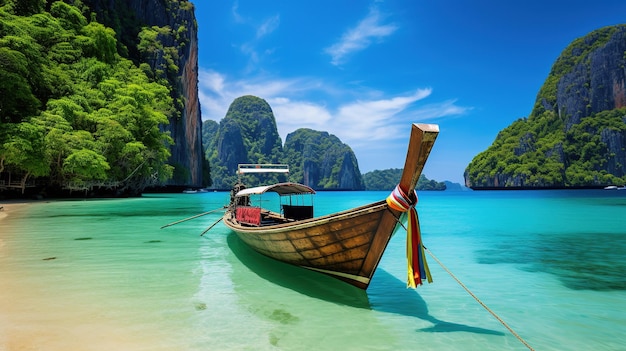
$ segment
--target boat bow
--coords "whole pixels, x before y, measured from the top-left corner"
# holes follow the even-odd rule
[[[315,192],[309,187],[292,183],[283,183],[278,185],[239,190],[234,194],[232,203],[224,217],[224,223],[235,232],[240,239],[258,252],[281,261],[327,274],[363,289],[367,288],[389,241],[401,219],[403,211],[390,207],[385,200],[333,214],[311,218],[307,216],[291,219],[283,217],[284,221],[265,225],[262,220],[247,223],[239,222],[237,218],[237,204],[247,202],[236,200],[254,193],[273,191]],[[404,169],[398,186],[406,194],[413,193],[439,131],[438,125],[430,124],[413,124],[412,126]],[[276,215],[276,213],[255,209],[253,215]]]

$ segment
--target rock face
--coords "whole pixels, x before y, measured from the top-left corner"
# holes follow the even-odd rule
[[[211,176],[214,188],[229,189],[238,178],[234,175],[239,163],[283,163],[289,165],[290,171],[288,179],[281,179],[273,174],[263,178],[264,182],[283,181],[291,181],[306,184],[315,189],[325,189],[362,190],[364,186],[355,155],[350,148],[333,135],[308,129],[300,129],[287,136],[284,149],[278,133],[274,116],[270,106],[266,101],[254,96],[243,96],[234,100],[225,116],[221,121],[216,132],[213,123],[208,123],[205,132],[208,142],[207,155],[211,165]]]
[[[203,152],[201,134],[202,123],[198,93],[198,50],[197,27],[193,5],[188,1],[154,0],[130,0],[126,1],[106,0],[85,0],[84,2],[96,13],[98,20],[115,30],[118,36],[118,50],[128,50],[129,56],[138,63],[147,62],[155,75],[155,79],[167,79],[172,87],[172,96],[175,102],[174,110],[169,118],[169,125],[164,126],[174,140],[171,150],[170,162],[175,168],[174,177],[168,185],[201,186],[203,182],[202,173]],[[156,48],[147,52],[138,49],[138,36],[141,30],[149,26],[159,33],[156,39],[159,43]]]
[[[213,138],[209,143],[207,153],[211,167],[211,175],[214,187],[221,189],[230,189],[237,179],[235,174],[238,164],[251,163],[280,163],[282,159],[282,143],[278,133],[273,113],[268,103],[264,100],[254,96],[242,96],[232,102],[225,117],[221,121],[219,127]]]
[[[466,186],[476,189],[487,188],[547,188],[592,187],[626,183],[626,58],[626,24],[599,29],[572,42],[555,62],[549,75],[538,94],[534,107],[529,117],[519,120],[500,132],[492,145],[485,151],[475,157],[464,172]]]
[[[563,75],[557,85],[557,94],[556,105],[552,108],[557,110],[560,116],[566,119],[566,131],[574,125],[580,123],[581,119],[602,111],[609,110],[626,106],[626,92],[625,88],[626,74],[624,68],[626,44],[626,27],[621,26],[611,30],[601,30],[592,33],[582,39],[586,46],[594,47],[599,41],[603,44],[587,52],[581,48],[572,48],[570,55],[580,58],[571,71]],[[603,41],[608,36],[608,41]]]
[[[290,166],[291,179],[317,189],[363,190],[365,188],[355,155],[350,147],[342,142],[335,136],[328,133],[303,128],[295,131],[287,136],[285,144],[285,160]]]

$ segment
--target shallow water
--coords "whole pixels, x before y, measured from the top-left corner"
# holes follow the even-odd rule
[[[461,287],[432,257],[427,256],[435,283],[406,290],[405,238],[401,230],[391,241],[367,293],[323,275],[273,261],[250,250],[220,223],[202,237],[201,232],[220,218],[220,211],[163,229],[162,225],[223,206],[228,200],[228,193],[194,194],[148,195],[141,198],[116,200],[70,201],[32,204],[19,219],[9,217],[0,222],[0,350],[333,350],[523,350],[528,349]],[[418,210],[425,245],[461,282],[536,350],[626,350],[626,221],[626,191],[493,191],[487,192],[420,192]],[[385,192],[320,192],[315,200],[316,216],[383,199]]]

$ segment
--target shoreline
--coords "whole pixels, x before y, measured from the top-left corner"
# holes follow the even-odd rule
[[[0,349],[12,350],[25,349],[30,348],[28,340],[33,336],[29,333],[23,333],[19,336],[9,335],[15,331],[14,324],[20,320],[21,326],[25,325],[22,321],[25,314],[16,312],[9,301],[14,299],[14,295],[21,295],[23,291],[21,287],[14,285],[14,281],[11,277],[10,272],[0,272],[0,285],[8,287],[0,293],[0,311],[2,315],[0,319]],[[0,259],[4,259],[4,256],[10,255],[6,244],[5,239],[10,240],[9,238],[16,233],[8,221],[18,220],[23,216],[30,205],[37,202],[32,200],[4,200],[0,202],[0,244]]]
[[[20,209],[27,205],[26,203],[0,203],[0,223],[4,220],[11,215],[15,214],[15,212],[20,212]]]
[[[30,205],[42,202],[38,200],[9,200],[7,201],[0,201],[0,223],[8,218],[8,217],[12,217],[17,214],[18,215],[21,213]]]

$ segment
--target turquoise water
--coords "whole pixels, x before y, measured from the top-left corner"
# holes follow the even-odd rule
[[[194,194],[148,195],[141,198],[116,200],[66,201],[32,204],[0,222],[0,350],[442,350],[524,350],[528,349],[464,290],[432,257],[427,256],[435,282],[413,290],[405,288],[406,265],[403,230],[392,239],[367,293],[322,275],[279,263],[252,252],[220,223],[203,236],[199,234],[221,217],[219,212],[162,229],[164,224],[221,207],[227,202],[228,193]],[[488,192],[419,192],[418,211],[425,245],[472,292],[536,350],[626,350],[626,191],[492,191]],[[385,198],[386,192],[321,192],[315,198],[316,216]]]

